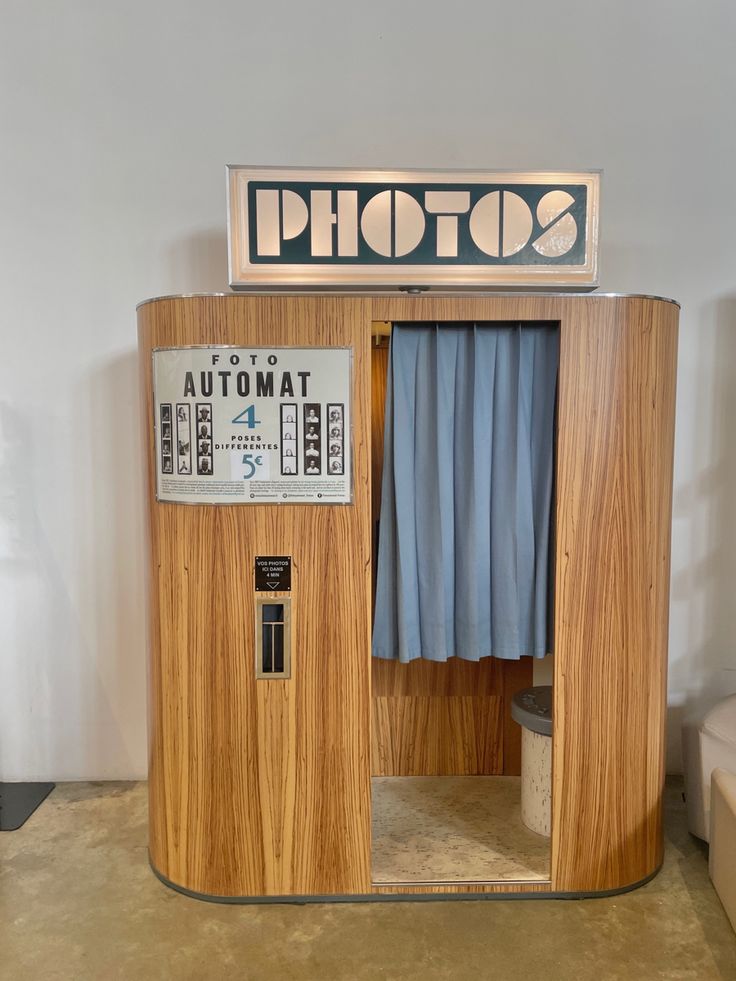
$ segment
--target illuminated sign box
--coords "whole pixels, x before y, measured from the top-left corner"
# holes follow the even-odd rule
[[[230,286],[236,290],[352,288],[525,289],[592,290],[598,285],[598,252],[599,172],[544,173],[322,170],[231,166],[227,167]]]

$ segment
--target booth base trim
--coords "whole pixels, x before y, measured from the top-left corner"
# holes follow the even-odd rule
[[[320,903],[409,902],[449,901],[558,899],[563,900],[602,899],[631,892],[645,885],[655,878],[662,868],[662,863],[649,875],[635,882],[618,888],[598,891],[559,892],[536,889],[527,889],[523,891],[495,892],[457,892],[431,893],[423,892],[339,894],[317,895],[248,896],[221,896],[194,891],[173,882],[156,869],[149,856],[149,864],[156,877],[165,885],[175,891],[191,898],[212,903],[245,905],[258,904],[285,904],[302,905]],[[538,887],[545,884],[537,881],[529,884]],[[488,885],[505,885],[509,883],[488,883]]]

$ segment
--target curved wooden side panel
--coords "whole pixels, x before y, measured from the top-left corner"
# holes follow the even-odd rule
[[[557,892],[584,892],[617,889],[644,879],[661,865],[663,850],[661,802],[663,788],[674,417],[678,310],[673,304],[641,298],[621,298],[580,308],[576,304],[562,320],[558,426],[554,742],[552,883]]]
[[[370,891],[370,649],[369,354],[368,305],[356,299],[241,297],[194,297],[151,302],[139,308],[139,333],[150,514],[150,645],[149,720],[150,853],[153,866],[169,880],[187,889],[212,896],[338,894]],[[156,503],[152,421],[151,348],[191,344],[232,344],[246,346],[349,346],[353,348],[354,398],[353,425],[354,504],[350,506],[186,506]],[[293,655],[291,680],[255,680],[253,562],[255,554],[292,555]]]

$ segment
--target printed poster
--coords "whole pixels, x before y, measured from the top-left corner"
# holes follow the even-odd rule
[[[166,502],[200,504],[247,504],[282,503],[343,504],[351,502],[351,349],[342,348],[251,348],[211,347],[162,348],[153,351],[153,376],[157,486],[157,499]]]

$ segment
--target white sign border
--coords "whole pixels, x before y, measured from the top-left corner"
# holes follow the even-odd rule
[[[272,290],[297,292],[329,289],[396,290],[420,289],[504,291],[555,289],[573,292],[591,292],[599,286],[600,170],[571,171],[437,170],[428,169],[386,170],[351,168],[295,168],[228,164],[226,168],[228,271],[229,287],[238,292]],[[393,266],[316,264],[288,266],[284,264],[250,264],[247,239],[249,225],[247,184],[252,180],[408,183],[426,182],[461,183],[585,183],[587,188],[585,263],[572,266],[563,264],[548,265],[458,266],[399,265]]]
[[[355,486],[353,416],[355,382],[354,377],[355,350],[351,345],[320,345],[316,346],[300,344],[290,345],[199,344],[157,346],[151,349],[151,378],[155,488],[155,499],[158,504],[191,507],[301,507],[305,506],[332,507],[351,507],[355,505]],[[349,352],[350,444],[350,468],[349,501],[305,501],[301,500],[253,501],[180,501],[159,497],[158,436],[156,391],[155,386],[155,356],[156,352],[198,350],[245,350],[278,351],[279,349],[288,350],[339,350]]]

